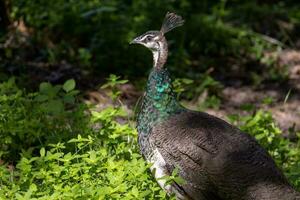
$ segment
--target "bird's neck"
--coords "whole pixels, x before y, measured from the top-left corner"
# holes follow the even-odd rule
[[[146,91],[142,104],[141,110],[138,116],[138,122],[137,126],[139,133],[147,135],[150,131],[153,125],[160,121],[165,119],[174,114],[181,112],[183,109],[178,102],[174,93],[172,90],[172,83],[168,73],[167,69],[163,68],[154,68],[151,72],[148,79]]]
[[[167,60],[168,54],[168,47],[166,39],[164,37],[158,42],[159,46],[159,49],[152,51],[153,55],[153,65],[155,69],[162,69]]]

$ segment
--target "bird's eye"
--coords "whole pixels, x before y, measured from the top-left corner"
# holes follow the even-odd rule
[[[151,36],[147,36],[145,39],[146,42],[148,42],[153,38]]]

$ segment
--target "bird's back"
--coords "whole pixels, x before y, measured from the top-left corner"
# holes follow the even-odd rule
[[[254,197],[257,191],[262,195],[262,188],[272,188],[267,192],[279,193],[291,188],[283,175],[269,155],[252,137],[220,119],[205,113],[185,110],[185,112],[178,113],[159,123],[153,126],[149,135],[149,143],[159,151],[166,162],[170,171],[177,167],[180,169],[180,176],[186,180],[186,184],[181,188],[193,199],[219,199],[247,199],[251,193]],[[261,196],[252,199],[259,199],[263,196]],[[279,200],[280,194],[276,194]]]

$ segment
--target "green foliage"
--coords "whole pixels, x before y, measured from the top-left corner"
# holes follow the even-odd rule
[[[22,90],[17,87],[13,78],[8,81],[0,84],[0,107],[1,111],[0,116],[0,133],[2,137],[0,139],[1,155],[6,158],[10,158],[11,162],[17,160],[21,151],[24,150],[31,152],[42,146],[46,143],[59,141],[76,135],[78,131],[85,128],[84,123],[79,123],[79,121],[85,122],[85,118],[83,112],[86,106],[84,104],[76,103],[75,97],[78,93],[78,91],[74,90],[75,84],[74,80],[67,81],[63,86],[59,85],[54,86],[49,83],[40,83],[39,92],[27,94]]]
[[[101,129],[86,137],[80,135],[66,142],[54,144],[50,144],[48,148],[41,148],[39,155],[22,156],[22,158],[17,164],[15,169],[8,170],[4,165],[1,166],[2,188],[0,193],[0,197],[6,199],[92,199],[155,199],[164,198],[165,194],[161,192],[160,188],[153,180],[151,174],[148,173],[149,167],[145,163],[142,157],[137,153],[135,145],[128,141],[135,139],[132,136],[136,135],[136,131],[126,125],[120,125],[112,119],[117,116],[119,112],[109,113],[113,110],[109,110],[104,113],[94,113],[93,120],[96,122],[101,121],[103,126]],[[66,145],[74,145],[74,151],[65,151]]]
[[[200,76],[198,81],[197,79],[196,81],[186,78],[177,78],[173,81],[172,86],[173,86],[173,90],[177,95],[177,99],[180,99],[182,96],[187,99],[192,99],[196,97],[194,96],[200,95],[209,91],[210,92],[210,96],[207,100],[207,105],[212,105],[212,107],[217,107],[220,103],[220,101],[217,96],[223,87],[223,85],[212,77],[206,73]]]
[[[172,84],[173,86],[173,90],[177,95],[177,99],[179,99],[181,94],[185,91],[186,91],[186,88],[191,85],[194,81],[190,79],[184,78],[178,78],[174,80]]]
[[[218,109],[220,106],[221,102],[220,98],[216,97],[218,96],[213,95],[212,96],[208,96],[205,100],[205,101],[200,104],[199,107],[200,110],[206,110],[204,109],[209,108]]]
[[[84,66],[90,66],[91,64],[91,60],[92,56],[90,52],[87,49],[83,48],[79,48],[78,51],[78,56],[80,64]]]
[[[100,87],[103,89],[108,88],[106,89],[110,89],[109,92],[110,90],[109,96],[113,99],[111,100],[116,100],[120,95],[121,93],[118,88],[118,86],[119,86],[128,82],[128,80],[120,80],[120,76],[117,76],[113,74],[110,74],[109,78],[107,78],[107,82],[103,85]]]
[[[175,182],[180,185],[187,183],[185,182],[187,181],[178,176],[179,170],[179,168],[177,167],[172,171],[171,175],[168,176],[168,175],[158,178],[157,180],[162,180],[166,181],[165,184],[165,186],[173,183],[174,182]]]
[[[0,199],[132,199],[169,199],[154,180],[149,167],[139,153],[136,140],[137,132],[128,123],[122,124],[118,122],[116,118],[127,118],[125,111],[120,107],[109,107],[101,111],[89,111],[88,106],[83,106],[75,100],[70,104],[69,100],[65,101],[66,96],[71,96],[76,99],[75,81],[71,79],[60,85],[53,86],[49,83],[41,83],[39,92],[26,94],[15,86],[14,78],[0,85],[1,103],[1,118],[0,122],[1,132],[1,160],[0,169],[1,183]],[[111,76],[112,82],[108,83],[109,87],[122,83],[116,76]],[[168,183],[175,181],[180,181],[175,171],[169,179]],[[21,157],[11,157],[12,154],[20,154]],[[59,112],[50,106],[60,107]],[[55,137],[55,140],[50,140],[48,136]],[[59,103],[50,103],[54,101]]]
[[[212,92],[216,92],[224,87],[222,85],[221,83],[217,81],[209,75],[207,74],[203,74],[201,78],[201,82],[199,86],[197,86],[196,91],[199,93],[201,93],[208,89],[212,91]]]
[[[69,79],[71,80],[66,81],[63,86],[64,91],[68,93],[69,92],[75,89],[76,84],[74,79]]]

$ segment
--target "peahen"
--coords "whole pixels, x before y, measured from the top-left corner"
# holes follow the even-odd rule
[[[146,91],[142,101],[142,106],[137,118],[138,139],[141,152],[148,163],[153,163],[152,168],[155,177],[160,185],[170,194],[174,193],[177,199],[210,200],[293,200],[300,199],[299,193],[293,189],[267,152],[260,146],[254,138],[222,120],[206,113],[189,110],[179,104],[172,90],[172,83],[168,71],[164,65],[167,61],[168,47],[164,34],[176,27],[183,25],[184,21],[181,17],[173,13],[167,13],[160,31],[149,31],[134,39],[131,43],[142,44],[152,51],[154,64],[148,79]],[[182,185],[175,183],[166,186],[165,180],[160,178],[170,174],[177,168],[180,176],[186,181]]]

